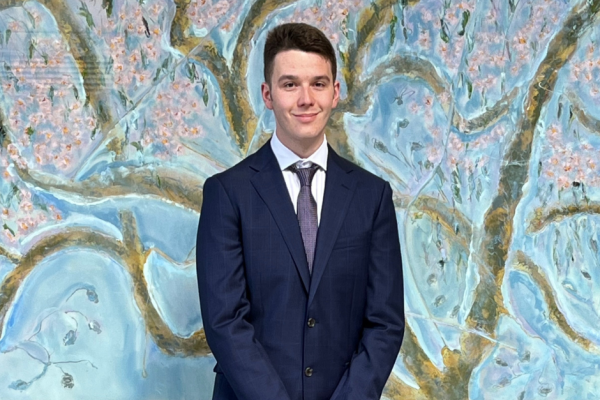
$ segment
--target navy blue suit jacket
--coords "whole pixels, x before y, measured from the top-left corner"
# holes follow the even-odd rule
[[[325,191],[312,276],[309,273],[298,221],[277,160],[268,142],[259,151],[225,172],[216,175],[206,180],[197,241],[197,273],[202,314],[207,341],[217,361],[213,400],[280,400],[379,399],[399,351],[404,331],[403,283],[399,241],[391,188],[388,183],[342,158],[329,148]]]

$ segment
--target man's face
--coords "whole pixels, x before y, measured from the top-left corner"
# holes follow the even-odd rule
[[[277,54],[274,60],[270,85],[263,82],[261,89],[264,102],[267,108],[273,110],[276,121],[277,136],[283,144],[292,149],[313,147],[313,152],[322,142],[325,127],[332,110],[338,104],[340,87],[339,82],[333,80],[330,62],[320,55],[296,50],[288,50]]]

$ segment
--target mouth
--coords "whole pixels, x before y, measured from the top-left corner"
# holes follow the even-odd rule
[[[301,122],[311,122],[315,120],[317,118],[318,114],[319,113],[304,113],[300,114],[293,114],[295,118],[299,120]]]

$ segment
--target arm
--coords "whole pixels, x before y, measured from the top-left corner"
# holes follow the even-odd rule
[[[392,197],[391,187],[386,183],[374,223],[370,249],[369,279],[367,285],[367,302],[363,325],[363,334],[354,357],[332,396],[331,400],[374,400],[379,399],[399,352],[404,332],[404,312],[402,267],[397,222]]]
[[[241,223],[239,215],[221,182],[216,177],[208,179],[204,186],[204,195],[197,239],[197,274],[203,322],[208,343],[226,379],[240,400],[289,400],[289,396],[281,380],[277,374],[261,344],[254,338],[254,328],[248,320],[251,305],[247,298],[243,251],[240,230]]]

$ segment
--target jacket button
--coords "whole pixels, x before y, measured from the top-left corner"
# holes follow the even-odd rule
[[[307,324],[309,328],[313,328],[315,326],[316,322],[317,321],[313,318],[309,318],[307,322]]]
[[[313,369],[311,367],[307,367],[304,372],[307,377],[311,377],[313,374]]]

